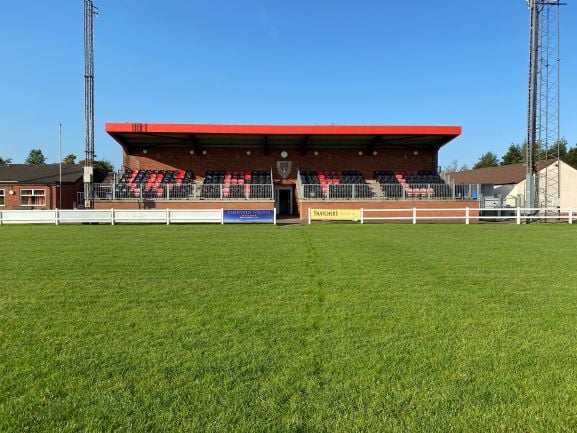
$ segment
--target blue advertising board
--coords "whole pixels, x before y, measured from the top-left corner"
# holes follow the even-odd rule
[[[274,209],[223,209],[223,219],[224,223],[274,223]]]

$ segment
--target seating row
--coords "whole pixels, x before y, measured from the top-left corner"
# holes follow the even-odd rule
[[[353,199],[354,198],[372,198],[373,192],[360,171],[324,171],[300,170],[301,183],[306,186],[303,191],[305,198]]]
[[[374,174],[375,179],[378,183],[385,184],[410,184],[414,185],[435,184],[445,184],[444,180],[434,171],[419,171],[415,170],[407,171],[392,171],[375,171]]]
[[[119,182],[121,184],[145,184],[158,186],[161,184],[185,184],[194,183],[194,177],[192,171],[188,170],[146,170],[126,169],[122,175]]]
[[[365,179],[360,171],[320,171],[304,170],[300,172],[301,184],[317,184],[324,185],[353,184],[357,185],[366,183]]]
[[[226,171],[224,170],[210,170],[206,172],[201,193],[201,197],[207,199],[272,199],[272,177],[270,171],[254,170]]]
[[[238,171],[210,170],[206,172],[204,180],[204,185],[213,184],[233,185],[254,184],[271,184],[272,182],[271,171],[264,171],[254,170],[250,171],[246,170]]]

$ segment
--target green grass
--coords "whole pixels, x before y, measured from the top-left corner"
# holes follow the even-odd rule
[[[2,226],[0,235],[0,432],[564,432],[577,432],[577,231],[573,226],[431,225],[331,225],[303,226]]]

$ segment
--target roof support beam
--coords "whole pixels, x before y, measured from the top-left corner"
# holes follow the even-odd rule
[[[308,144],[310,137],[310,135],[306,135],[304,136],[300,146],[300,152],[301,156],[305,156]]]
[[[367,146],[365,150],[365,155],[369,156],[372,155],[375,145],[383,139],[385,137],[382,135],[378,135],[374,137]]]
[[[263,135],[262,139],[264,155],[268,155],[269,154],[269,150],[268,135]]]
[[[201,154],[202,152],[202,150],[198,144],[197,140],[195,135],[191,134],[190,137],[190,143],[192,144],[194,152],[197,154]]]

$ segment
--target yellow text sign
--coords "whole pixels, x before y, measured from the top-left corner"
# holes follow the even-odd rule
[[[337,220],[356,221],[361,219],[361,213],[360,209],[310,209],[310,220]]]

